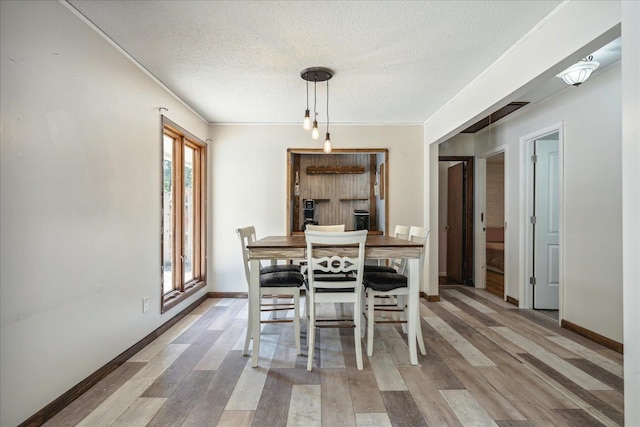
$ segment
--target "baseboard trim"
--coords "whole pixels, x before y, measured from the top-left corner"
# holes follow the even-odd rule
[[[519,300],[515,299],[515,298],[508,296],[506,298],[506,302],[516,306],[517,307],[519,307]]]
[[[619,353],[623,354],[623,344],[580,326],[566,320],[562,319],[560,324],[562,328],[570,330],[595,342],[613,350]]]
[[[438,295],[429,295],[424,292],[420,292],[420,296],[425,299],[429,302],[439,302],[440,300],[440,296]]]
[[[207,293],[139,341],[80,382],[19,425],[19,427],[25,427],[40,426],[53,417],[96,384],[124,363],[131,357],[149,344],[208,298]]]
[[[207,294],[209,298],[248,298],[248,293],[246,292],[210,292]]]

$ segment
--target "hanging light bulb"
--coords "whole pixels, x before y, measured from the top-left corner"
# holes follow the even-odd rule
[[[313,123],[312,134],[312,139],[316,140],[319,138],[319,134],[318,125],[316,120],[315,119]]]
[[[311,128],[311,126],[310,113],[308,109],[305,112],[305,114],[303,124],[303,129],[306,130],[310,130]]]
[[[328,79],[326,83],[327,91],[327,95],[326,99],[327,103],[327,124],[326,135],[324,143],[323,151],[326,153],[330,153],[332,148],[331,147],[330,135],[329,130],[329,107],[328,109],[329,101],[329,83]]]
[[[326,153],[330,153],[332,149],[331,144],[330,138],[330,134],[328,133],[326,133],[323,150]]]
[[[307,100],[305,114],[303,122],[303,129],[305,130],[309,130],[311,129],[311,125],[310,114],[308,103],[308,79],[306,82],[306,96]]]

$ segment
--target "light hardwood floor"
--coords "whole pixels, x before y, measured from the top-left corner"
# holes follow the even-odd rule
[[[427,356],[419,355],[419,366],[409,365],[407,347],[400,327],[389,324],[376,325],[374,355],[368,358],[363,350],[364,370],[356,370],[352,330],[320,329],[316,338],[317,360],[312,372],[306,371],[306,354],[296,356],[292,324],[268,324],[263,327],[259,368],[251,368],[249,357],[241,356],[248,300],[238,299],[209,299],[44,425],[51,426],[314,426],[560,426],[623,425],[623,400],[622,355],[557,326],[557,322],[533,311],[519,309],[484,291],[462,286],[441,286],[441,302],[422,302],[420,308]],[[332,305],[323,308],[328,316],[336,310]]]

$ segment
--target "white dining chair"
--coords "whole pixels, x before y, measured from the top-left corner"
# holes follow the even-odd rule
[[[405,327],[408,319],[412,318],[407,313],[408,304],[406,299],[409,295],[408,279],[405,274],[406,266],[406,262],[401,265],[400,271],[394,272],[372,272],[364,274],[364,284],[366,299],[367,325],[367,355],[371,357],[373,353],[374,323],[402,323]],[[408,236],[410,241],[421,243],[424,246],[428,240],[429,230],[421,227],[412,226],[409,230]],[[375,320],[375,310],[395,311],[399,313],[399,319],[383,319]],[[421,354],[426,355],[426,350],[422,334],[420,320],[420,316],[417,316],[417,320],[416,329],[417,339]],[[388,297],[394,295],[397,299],[397,304],[392,306],[380,304],[376,306],[375,302],[375,298],[384,297]],[[424,256],[424,251],[419,263],[423,266]],[[402,329],[406,332],[406,327]]]
[[[253,316],[261,317],[261,313],[270,311],[274,312],[274,320],[260,320],[261,323],[275,323],[290,322],[294,323],[295,339],[297,354],[301,354],[300,335],[300,289],[304,283],[304,276],[300,271],[300,266],[285,264],[287,265],[273,265],[260,267],[260,279],[259,298],[261,302],[259,312],[255,313],[248,309],[248,320],[243,355],[247,355],[250,341],[253,336],[252,325]],[[254,226],[248,226],[236,230],[241,242],[242,254],[249,299],[252,291],[250,281],[250,263],[247,245],[257,240]],[[276,319],[275,313],[279,311],[288,311],[294,309],[294,319]],[[279,298],[293,298],[293,305],[279,303]],[[272,303],[262,303],[262,299],[266,297],[272,297]],[[258,335],[261,331],[255,331]]]
[[[397,273],[404,274],[404,271],[406,263],[406,259],[393,259],[388,261],[388,265],[381,264],[382,260],[378,260],[378,265],[369,265],[365,264],[364,271],[365,273],[378,272],[382,272]],[[394,229],[393,237],[404,239],[408,239],[410,226],[396,225]]]
[[[353,327],[357,370],[363,370],[361,339],[362,316],[363,268],[367,230],[344,232],[326,232],[306,230],[305,234],[307,246],[307,262],[309,266],[307,277],[307,297],[309,301],[307,314],[308,318],[307,326],[308,356],[307,370],[311,371],[313,367],[316,327]],[[318,319],[316,315],[316,308],[318,303],[341,303],[353,305],[353,317],[349,319]],[[340,255],[338,251],[342,246],[358,246],[357,257]]]
[[[325,225],[307,224],[305,229],[310,231],[327,232],[345,232],[346,227],[345,224]],[[302,273],[306,275],[306,261],[301,262],[302,269]],[[325,276],[329,276],[332,274],[323,273],[319,271],[316,271],[316,278],[323,274]],[[344,306],[340,303],[340,315],[342,316],[344,313]],[[307,313],[309,306],[309,300],[307,297],[305,300]]]
[[[306,226],[306,230],[313,231],[336,232],[344,232],[345,230],[345,224],[333,225],[323,225],[307,224]]]

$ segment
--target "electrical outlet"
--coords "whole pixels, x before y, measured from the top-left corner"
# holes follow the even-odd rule
[[[148,311],[149,307],[149,297],[144,297],[143,300],[143,313],[146,313]]]

